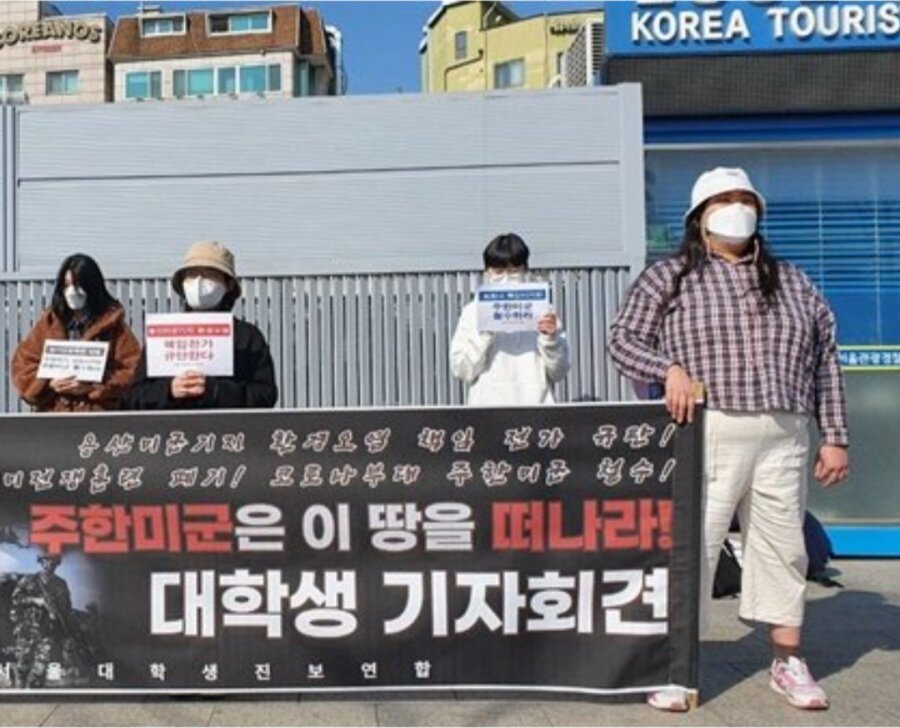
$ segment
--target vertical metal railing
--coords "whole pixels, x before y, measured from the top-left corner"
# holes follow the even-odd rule
[[[275,362],[280,392],[279,406],[295,408],[458,404],[464,402],[464,387],[449,374],[449,343],[460,313],[478,282],[477,272],[449,272],[445,273],[327,276],[271,276],[242,278],[243,295],[234,312],[259,327],[268,340]],[[553,288],[554,304],[565,325],[571,348],[572,370],[556,391],[560,401],[627,399],[628,387],[611,368],[606,352],[606,333],[628,283],[627,268],[556,269],[546,274]],[[18,276],[0,276],[0,370],[0,412],[19,411],[26,409],[10,383],[9,365],[17,344],[25,336],[52,294],[52,281]],[[126,308],[132,328],[141,338],[146,312],[178,311],[179,303],[165,278],[129,279],[110,280],[110,289]]]

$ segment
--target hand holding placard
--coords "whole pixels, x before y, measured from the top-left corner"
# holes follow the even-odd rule
[[[550,312],[550,294],[549,283],[509,283],[484,285],[477,292],[477,322],[479,332],[500,332],[533,331],[538,329],[538,322]]]
[[[202,379],[207,376],[222,376],[229,377],[233,375],[234,344],[234,319],[231,313],[183,313],[179,314],[151,314],[147,315],[145,335],[148,377],[176,377],[193,373],[194,377],[187,377],[172,386],[171,393],[175,398],[199,396],[203,393]],[[198,383],[196,374],[202,378]]]
[[[200,397],[205,393],[206,383],[206,377],[202,372],[196,371],[186,371],[173,378],[170,387],[170,391],[173,398],[178,399],[182,399]]]
[[[54,340],[45,340],[37,378],[51,380],[51,389],[61,394],[75,395],[82,392],[75,392],[72,386],[67,383],[70,379],[72,383],[83,382],[102,382],[106,367],[109,350],[109,342]]]

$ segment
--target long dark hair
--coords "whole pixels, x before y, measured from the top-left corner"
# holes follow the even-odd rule
[[[93,321],[109,309],[120,304],[107,290],[105,280],[97,262],[89,256],[81,253],[68,256],[62,263],[56,278],[56,282],[51,301],[51,307],[56,316],[66,324],[70,322],[73,315],[66,302],[64,294],[66,273],[71,272],[74,284],[84,290],[87,298],[85,308],[88,320]]]
[[[709,262],[709,253],[702,238],[701,219],[706,203],[692,213],[686,221],[684,234],[680,247],[673,257],[683,261],[683,266],[675,277],[672,293],[667,302],[679,297],[682,280],[696,270],[702,277],[704,268]],[[759,289],[766,304],[772,305],[780,288],[778,260],[769,250],[764,237],[757,231],[750,242],[755,247],[754,262],[758,275]]]

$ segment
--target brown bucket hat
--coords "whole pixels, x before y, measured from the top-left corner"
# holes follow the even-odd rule
[[[234,257],[233,253],[221,243],[214,241],[200,241],[192,244],[186,253],[182,264],[174,273],[171,280],[172,286],[176,293],[183,297],[183,281],[186,271],[191,268],[202,267],[210,268],[220,271],[228,277],[230,285],[236,296],[240,296],[241,288],[237,278]]]

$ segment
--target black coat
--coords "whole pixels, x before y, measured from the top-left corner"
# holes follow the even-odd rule
[[[180,399],[174,399],[171,395],[171,377],[147,378],[146,351],[142,355],[133,386],[126,400],[127,409],[137,410],[273,408],[278,396],[278,391],[275,381],[274,366],[269,348],[261,332],[253,325],[235,317],[234,324],[234,373],[232,377],[207,377],[205,393],[201,397]]]

